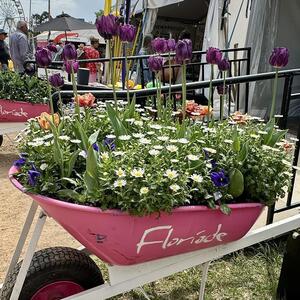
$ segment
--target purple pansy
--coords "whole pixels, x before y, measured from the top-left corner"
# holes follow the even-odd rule
[[[218,172],[212,172],[210,175],[211,179],[215,186],[219,187],[223,187],[228,185],[229,183],[229,177],[225,174],[224,170],[222,170]]]

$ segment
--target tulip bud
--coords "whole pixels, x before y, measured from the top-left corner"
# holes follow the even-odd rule
[[[112,39],[112,37],[118,34],[119,28],[119,24],[116,16],[110,14],[106,16],[105,15],[101,15],[103,16],[97,18],[96,22],[96,26],[99,34],[101,36],[105,39]]]
[[[70,43],[68,44],[66,44],[63,49],[62,56],[63,60],[73,60],[77,59],[77,53],[74,45]]]
[[[206,54],[206,59],[207,63],[212,64],[218,64],[222,59],[222,53],[218,48],[210,47],[209,47]]]
[[[179,40],[176,46],[175,53],[176,51],[176,61],[181,64],[185,61],[188,60],[190,60],[192,57],[192,41],[189,39],[182,39],[184,40]]]
[[[36,51],[35,55],[36,61],[37,64],[41,67],[46,67],[50,65],[52,61],[52,56],[50,51],[46,48],[42,48],[42,49]]]
[[[123,24],[125,25],[120,26],[119,31],[119,36],[121,40],[121,41],[125,42],[129,42],[130,43],[134,41],[136,33],[136,29],[133,25],[127,24]]]
[[[47,49],[52,52],[56,53],[57,52],[57,48],[56,47],[53,43],[49,43],[47,46]]]
[[[174,51],[175,51],[176,46],[176,42],[175,39],[170,38],[170,39],[167,40],[167,49],[169,52]]]
[[[157,72],[161,70],[163,66],[163,58],[160,56],[151,56],[148,58],[148,62],[149,68],[152,72]]]
[[[226,71],[230,69],[230,64],[227,58],[222,59],[218,64],[218,67],[220,71]]]
[[[288,62],[289,56],[289,52],[287,48],[281,47],[277,47],[279,48],[274,48],[269,59],[269,63],[273,66],[277,68],[281,68],[286,66]]]
[[[79,68],[79,63],[77,61],[67,60],[69,61],[64,61],[64,65],[67,73],[70,74],[72,73],[72,66],[73,68],[74,74],[75,72],[76,74]]]
[[[219,95],[226,95],[228,90],[228,86],[225,85],[225,89],[224,91],[224,86],[222,85],[218,85],[217,87],[217,91]]]
[[[59,88],[63,86],[64,84],[64,80],[61,76],[60,73],[56,73],[54,74],[49,77],[49,81],[52,86],[56,88]]]
[[[167,47],[167,41],[163,38],[158,38],[160,37],[156,38],[151,42],[152,48],[155,51],[153,52],[159,53],[163,53],[167,52],[168,48]]]

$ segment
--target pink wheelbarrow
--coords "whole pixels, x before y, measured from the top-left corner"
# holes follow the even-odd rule
[[[62,299],[73,296],[69,299],[105,299],[106,295],[114,295],[114,293],[103,294],[102,298],[90,298],[80,297],[90,289],[98,286],[102,289],[108,285],[103,282],[101,273],[98,267],[85,251],[95,255],[109,265],[111,283],[120,281],[120,276],[127,276],[136,272],[143,277],[146,269],[151,269],[155,266],[161,266],[197,256],[202,252],[207,254],[229,243],[240,239],[247,233],[262,211],[263,205],[256,203],[234,204],[230,205],[232,211],[230,215],[225,215],[219,209],[213,210],[203,206],[187,206],[174,209],[170,214],[166,213],[156,214],[144,217],[138,217],[116,210],[107,210],[68,203],[40,195],[27,194],[32,197],[33,202],[26,221],[14,256],[1,292],[1,299],[39,300],[43,299],[47,300]],[[52,217],[68,232],[84,246],[85,252],[64,247],[49,248],[33,253],[39,238],[47,216]],[[43,209],[38,220],[23,263],[17,264],[18,259],[38,205]],[[17,170],[11,167],[10,178],[14,186],[24,192],[26,191],[17,180],[12,177]]]

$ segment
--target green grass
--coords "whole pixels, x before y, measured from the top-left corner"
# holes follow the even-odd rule
[[[210,267],[206,287],[206,300],[251,300],[265,300],[272,299],[276,291],[285,245],[284,241],[266,243],[240,251],[213,262]],[[201,267],[195,267],[146,285],[143,288],[151,299],[160,300],[198,300],[198,295],[201,272]],[[139,291],[135,290],[128,293],[111,298],[115,300],[141,300],[145,299]],[[105,280],[108,280],[107,271],[104,264],[101,264],[98,260]]]

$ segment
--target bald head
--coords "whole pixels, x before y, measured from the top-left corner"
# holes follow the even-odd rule
[[[18,21],[17,25],[17,29],[21,31],[26,34],[28,33],[28,29],[27,24],[25,21],[21,20],[19,21]]]

